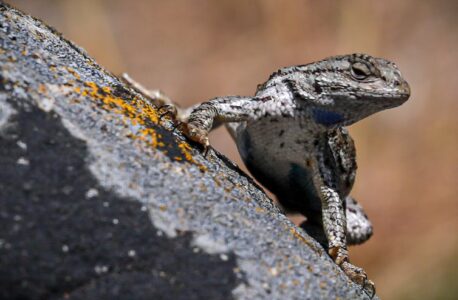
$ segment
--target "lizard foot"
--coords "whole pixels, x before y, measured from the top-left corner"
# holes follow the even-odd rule
[[[329,249],[329,253],[335,262],[352,281],[360,285],[372,300],[374,296],[376,291],[375,289],[375,285],[372,281],[368,279],[367,275],[363,269],[354,265],[349,262],[347,250],[340,247],[333,247]]]
[[[159,115],[159,120],[162,120],[162,118],[168,115],[172,120],[176,120],[176,119],[178,112],[177,107],[174,105],[166,104],[161,106],[157,108]]]
[[[210,145],[208,137],[208,132],[196,126],[191,123],[184,123],[185,125],[184,134],[191,140],[200,144],[204,147],[204,156],[206,156],[208,152]]]
[[[375,284],[370,280],[368,278],[366,274],[363,269],[353,265],[346,261],[340,265],[341,268],[348,277],[354,282],[359,284],[364,290],[368,295],[371,298],[373,298],[375,294]]]
[[[148,100],[150,104],[154,105],[157,109],[159,114],[159,121],[161,121],[163,117],[168,116],[170,117],[174,124],[173,130],[182,125],[180,121],[183,121],[189,113],[187,110],[182,109],[168,97],[163,93],[159,90],[150,90],[146,88],[142,85],[130,77],[127,73],[123,73],[121,78],[126,84],[144,97]]]
[[[164,117],[167,116],[169,117],[173,125],[172,124],[171,131],[174,132],[178,129],[182,132],[186,132],[185,131],[186,122],[181,120],[177,107],[173,105],[163,105],[157,109],[159,114],[158,119],[160,123]]]

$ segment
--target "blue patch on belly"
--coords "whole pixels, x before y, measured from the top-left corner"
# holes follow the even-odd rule
[[[313,118],[315,122],[324,125],[334,125],[340,123],[341,123],[346,120],[345,119],[341,114],[316,108],[312,110],[312,112]]]

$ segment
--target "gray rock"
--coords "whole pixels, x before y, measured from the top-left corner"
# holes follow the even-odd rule
[[[213,151],[204,159],[198,145],[190,145],[167,118],[160,122],[156,109],[146,100],[124,85],[117,77],[103,69],[81,49],[41,22],[4,4],[0,4],[0,280],[0,299],[7,299],[336,299],[368,298],[359,286],[352,283],[331,260],[319,244],[290,222],[252,180],[221,154]]]

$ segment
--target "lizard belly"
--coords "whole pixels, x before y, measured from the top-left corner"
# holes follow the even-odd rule
[[[267,119],[241,125],[237,128],[231,128],[236,131],[234,135],[241,156],[253,176],[276,195],[279,201],[286,209],[303,213],[321,211],[321,205],[312,181],[311,170],[306,164],[307,156],[311,153],[314,140],[312,130],[296,119],[276,121],[275,119]]]

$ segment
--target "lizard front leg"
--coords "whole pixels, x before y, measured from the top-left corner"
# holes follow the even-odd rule
[[[201,104],[195,108],[193,110],[189,116],[186,123],[185,135],[192,140],[201,144],[205,147],[209,146],[208,134],[210,130],[218,126],[223,123],[230,122],[236,122],[245,121],[253,117],[250,113],[253,102],[257,102],[256,98],[243,97],[237,96],[227,96],[229,97],[216,98]]]
[[[328,253],[334,261],[344,272],[351,280],[359,284],[364,288],[368,288],[373,297],[375,291],[375,286],[373,282],[368,279],[366,273],[360,268],[351,264],[349,259],[346,236],[347,232],[346,228],[347,224],[344,205],[344,199],[341,199],[337,191],[336,186],[331,176],[322,159],[309,159],[308,161],[312,168],[313,172],[313,182],[316,188],[320,198],[322,206],[322,215],[324,231],[328,241]]]
[[[254,103],[267,100],[254,97],[228,96],[216,98],[200,104],[197,104],[188,108],[182,109],[168,97],[158,90],[149,90],[139,83],[130,77],[127,73],[123,73],[121,79],[140,94],[149,99],[152,104],[160,109],[166,110],[162,115],[169,114],[185,125],[184,134],[190,139],[203,145],[207,149],[209,145],[208,134],[211,130],[226,122],[234,122],[245,121],[254,115],[250,115]]]

